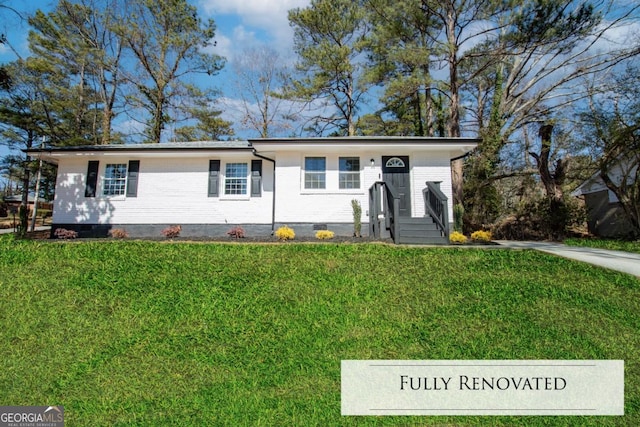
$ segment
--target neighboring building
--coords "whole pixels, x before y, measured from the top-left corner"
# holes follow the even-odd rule
[[[23,195],[12,195],[10,196],[4,196],[1,201],[8,207],[17,209],[22,203]],[[41,197],[38,202],[38,209],[46,209],[50,210],[53,204],[43,201]],[[31,211],[36,198],[32,195],[28,195],[28,206]]]
[[[21,195],[11,195],[9,196],[4,196],[2,199],[3,202],[10,206],[14,206],[19,207],[22,203],[23,196]],[[35,200],[34,196],[29,194],[28,198],[28,202],[26,202],[30,205],[33,205]]]
[[[378,137],[351,137],[346,138],[292,139],[258,139],[238,141],[63,147],[29,150],[29,154],[57,164],[58,168],[54,203],[52,233],[57,228],[75,229],[82,235],[106,235],[110,228],[124,228],[132,236],[160,236],[160,231],[169,225],[182,225],[182,236],[223,236],[235,225],[244,227],[248,235],[267,235],[280,225],[289,225],[300,235],[313,235],[317,229],[328,229],[343,235],[351,235],[353,231],[352,199],[358,200],[362,207],[363,235],[367,234],[370,213],[374,222],[385,219],[388,229],[391,213],[382,205],[389,197],[379,197],[385,186],[372,188],[376,182],[391,183],[397,190],[398,210],[394,217],[431,219],[425,206],[425,195],[438,193],[438,185],[430,184],[431,191],[423,194],[428,182],[440,182],[440,188],[446,197],[440,217],[452,219],[450,160],[464,155],[477,146],[479,140],[464,138]]]
[[[606,186],[604,182],[600,177],[599,172],[597,172],[585,181],[575,190],[570,194],[584,199],[587,212],[587,223],[589,232],[595,236],[604,237],[625,237],[630,235],[632,228],[616,195],[610,190]],[[620,165],[617,165],[609,175],[615,182],[620,183],[623,175]],[[627,174],[627,176],[635,176],[635,167],[631,174]]]

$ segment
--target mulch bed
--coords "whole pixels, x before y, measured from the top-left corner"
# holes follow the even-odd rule
[[[188,237],[179,237],[170,239],[162,237],[134,238],[120,239],[127,240],[165,242],[198,242],[205,243],[209,242],[214,243],[263,244],[288,243],[279,241],[275,236],[253,236],[235,239],[227,236],[211,237],[204,237],[190,236]],[[331,239],[321,240],[311,236],[296,236],[294,240],[287,241],[293,243],[310,243],[343,244],[382,243],[393,244],[393,240],[389,238],[385,239],[372,239],[368,237],[336,236]],[[50,230],[44,230],[27,233],[26,238],[32,240],[44,240],[57,241],[60,239],[50,239]],[[461,247],[486,246],[499,246],[494,242],[468,242],[464,244],[453,244],[449,246]],[[119,240],[109,237],[107,238],[82,238],[70,240],[71,241],[94,241]]]
[[[121,239],[116,239],[108,237],[102,238],[81,238],[69,240],[70,241],[95,241],[118,240],[144,241],[167,242],[180,242],[243,243],[251,244],[252,243],[288,243],[279,241],[275,236],[255,236],[240,238],[232,238],[227,236],[211,237],[185,236],[183,237],[170,238],[158,237],[136,237]],[[394,243],[391,239],[376,240],[366,237],[336,236],[331,239],[321,240],[311,236],[296,236],[294,240],[288,241],[292,243],[327,243],[356,244],[377,242]],[[47,240],[56,241],[60,239],[50,239],[50,231],[46,230],[41,232],[27,233],[26,239],[37,240]]]

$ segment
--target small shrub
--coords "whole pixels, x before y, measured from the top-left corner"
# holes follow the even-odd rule
[[[282,241],[291,240],[295,239],[295,233],[293,229],[288,227],[289,226],[283,226],[277,229],[275,233],[275,234],[278,239]]]
[[[54,233],[54,235],[56,238],[65,240],[74,239],[78,237],[78,233],[75,231],[62,228],[57,228]]]
[[[125,229],[116,228],[109,231],[109,235],[113,238],[120,239],[128,238],[129,236]]]
[[[461,232],[455,231],[451,233],[449,239],[451,243],[458,244],[463,244],[467,242],[467,237],[463,234]]]
[[[492,239],[492,232],[488,231],[479,230],[472,233],[471,236],[472,241],[477,242],[489,243]]]
[[[459,204],[454,205],[453,209],[454,217],[454,231],[462,233],[463,231],[463,219],[465,211],[463,205],[459,203]]]
[[[27,232],[29,220],[28,215],[30,210],[25,206],[21,204],[18,209],[19,219],[19,223],[17,229],[17,236],[21,238],[25,237]]]
[[[178,237],[181,231],[181,226],[179,225],[172,225],[162,230],[162,234],[166,237],[169,238],[173,238]]]
[[[352,207],[354,223],[354,237],[361,237],[361,224],[362,208],[359,201],[356,199],[352,199],[351,203]]]
[[[316,232],[315,236],[317,239],[324,240],[332,239],[334,236],[335,235],[334,232],[327,230],[320,230]]]
[[[233,238],[239,239],[241,238],[245,238],[245,231],[242,227],[238,226],[236,226],[227,232],[226,234]]]

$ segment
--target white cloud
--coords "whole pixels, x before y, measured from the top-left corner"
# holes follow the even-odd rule
[[[227,59],[229,59],[232,53],[233,49],[232,50],[233,43],[231,39],[220,33],[217,33],[214,39],[216,44],[211,44],[202,50],[206,53],[219,55]]]
[[[127,135],[134,142],[141,142],[139,140],[144,132],[145,128],[145,124],[139,120],[131,119],[127,119],[125,120],[119,121],[113,124],[113,131]]]
[[[266,28],[275,26],[277,22],[287,21],[287,14],[288,10],[298,7],[304,7],[310,4],[310,0],[243,0],[232,2],[225,0],[202,0],[201,3],[203,8],[210,14],[236,14],[240,16],[248,23],[262,28]]]
[[[638,44],[640,32],[640,22],[632,21],[619,25],[613,25],[609,22],[604,22],[600,27],[604,32],[602,36],[591,49],[595,51],[610,51],[624,48],[628,48]],[[610,25],[612,27],[605,28]]]
[[[215,44],[213,43],[202,50],[207,53],[219,55],[225,58],[229,64],[233,60],[233,56],[248,47],[264,44],[264,42],[257,37],[254,31],[247,30],[247,28],[241,25],[234,28],[232,33],[228,35],[218,32],[214,38]]]
[[[310,5],[310,0],[242,0],[231,2],[227,0],[201,0],[201,4],[204,10],[215,19],[217,15],[238,15],[244,28],[254,28],[265,31],[271,40],[281,49],[290,49],[293,39],[293,33],[288,21],[288,10],[298,7],[302,8]]]

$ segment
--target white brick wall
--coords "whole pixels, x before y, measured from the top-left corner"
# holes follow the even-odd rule
[[[413,216],[424,216],[425,212],[424,202],[422,192],[425,186],[425,181],[442,181],[440,185],[441,190],[448,198],[448,210],[449,220],[453,221],[451,172],[448,153],[444,152],[424,153],[414,153],[409,160],[412,162],[412,202]]]
[[[118,224],[270,224],[272,211],[273,167],[271,162],[263,160],[262,197],[257,198],[224,196],[224,174],[226,162],[247,162],[249,168],[254,157],[246,152],[235,153],[201,154],[197,157],[151,158],[140,156],[125,157],[112,154],[106,155],[98,153],[90,156],[64,157],[59,160],[53,223]],[[351,199],[357,199],[361,202],[363,222],[367,222],[368,200],[368,189],[376,181],[381,180],[381,155],[410,155],[413,216],[424,216],[424,203],[421,195],[426,181],[442,181],[441,189],[449,198],[449,217],[453,218],[451,202],[451,179],[448,152],[403,152],[399,150],[378,148],[377,150],[363,150],[353,153],[333,149],[332,153],[281,151],[266,157],[275,157],[277,162],[276,223],[352,223]],[[101,194],[106,163],[126,163],[130,160],[140,160],[137,197],[114,196],[106,197]],[[326,190],[305,190],[303,166],[305,156],[324,156],[327,162]],[[342,156],[360,156],[361,174],[361,189],[340,190],[338,183],[338,159]],[[207,197],[209,159],[220,159],[220,197]],[[89,160],[99,160],[99,174],[96,197],[84,198],[87,166]],[[374,167],[369,161],[374,158]]]
[[[272,163],[263,162],[263,186],[262,197],[224,196],[224,171],[226,162],[247,162],[249,168],[254,157],[247,154],[240,155],[210,156],[198,158],[179,158],[175,159],[103,156],[92,156],[91,160],[100,160],[98,184],[95,198],[84,198],[88,158],[61,159],[58,168],[53,223],[122,224],[162,224],[166,223],[187,224],[213,224],[236,223],[270,224],[271,220],[272,180]],[[108,197],[102,195],[104,171],[107,163],[126,163],[130,160],[140,160],[137,197],[114,196]],[[221,158],[220,197],[208,197],[208,175],[209,159]]]
[[[360,201],[363,211],[363,221],[367,221],[366,215],[368,208],[368,190],[371,185],[382,178],[381,161],[382,155],[406,155],[392,150],[383,152],[360,154],[342,154],[302,153],[290,152],[278,153],[277,162],[278,171],[276,179],[277,185],[276,218],[277,222],[309,222],[313,223],[334,222],[352,222],[351,200],[355,198]],[[412,216],[423,216],[425,211],[422,193],[426,181],[442,181],[441,189],[449,198],[449,214],[452,219],[451,192],[451,179],[448,152],[433,152],[431,153],[409,153],[410,158],[412,189]],[[359,156],[361,164],[361,190],[339,190],[338,185],[338,158],[342,156]],[[325,190],[304,190],[304,176],[303,168],[305,156],[326,156],[327,165]],[[370,158],[375,160],[375,166],[371,166]]]
[[[286,152],[277,154],[277,164],[276,221],[281,223],[296,222],[316,223],[335,222],[343,223],[352,221],[351,199],[358,199],[363,207],[363,216],[368,202],[367,190],[369,186],[366,181],[368,175],[361,173],[361,189],[340,190],[338,183],[338,154],[334,155],[318,153],[309,153],[308,156],[321,156],[326,157],[326,190],[309,190],[304,188],[304,173],[302,167],[305,155],[294,152]],[[361,158],[361,169],[363,164],[363,158]]]

